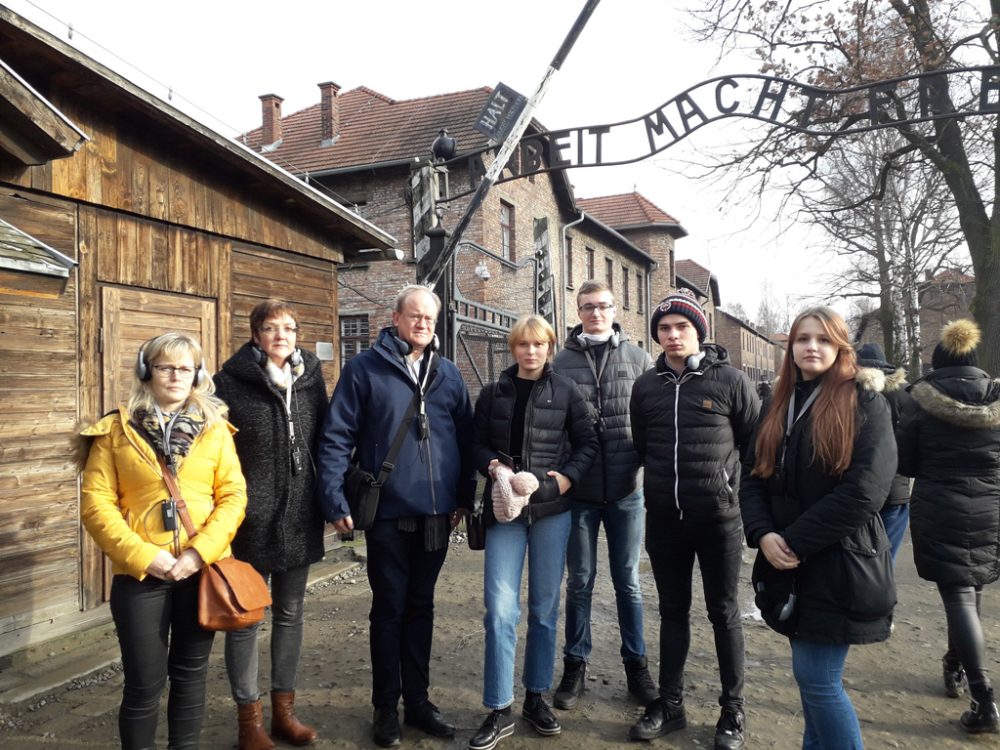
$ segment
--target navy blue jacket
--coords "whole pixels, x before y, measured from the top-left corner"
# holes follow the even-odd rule
[[[317,451],[320,502],[327,521],[336,521],[351,514],[343,492],[343,478],[356,448],[361,468],[377,475],[417,387],[404,362],[400,343],[387,327],[381,331],[373,347],[353,357],[344,368],[333,395]],[[471,507],[475,486],[471,452],[473,411],[468,391],[456,365],[434,353],[424,353],[436,360],[437,368],[426,387],[425,400],[428,436],[422,440],[417,420],[412,421],[392,471],[382,490],[376,520],[434,515],[451,512],[459,505]]]

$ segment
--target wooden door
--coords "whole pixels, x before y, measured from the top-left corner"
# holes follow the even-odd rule
[[[103,313],[102,337],[103,407],[105,412],[115,409],[127,400],[134,380],[134,368],[139,348],[144,341],[169,330],[189,333],[201,342],[206,366],[209,372],[215,372],[217,346],[216,337],[216,301],[201,298],[143,290],[104,287],[102,291]]]
[[[134,379],[134,369],[139,347],[145,341],[168,330],[189,333],[201,342],[207,370],[215,373],[217,347],[216,328],[216,301],[202,298],[143,290],[103,286],[101,333],[102,405],[104,413],[114,410],[127,401]],[[94,557],[93,564],[83,564],[84,601],[88,602],[107,601],[110,593],[110,565],[106,558],[101,563]],[[95,544],[92,548],[94,556],[100,554]]]

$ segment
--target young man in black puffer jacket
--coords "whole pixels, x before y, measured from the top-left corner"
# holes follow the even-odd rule
[[[734,750],[744,747],[745,719],[743,708],[744,640],[737,595],[743,536],[738,499],[741,453],[748,448],[759,411],[759,400],[747,375],[728,365],[728,354],[722,346],[702,343],[708,334],[707,318],[695,298],[683,290],[667,297],[652,311],[651,332],[663,349],[653,369],[638,377],[632,392],[630,410],[635,448],[643,461],[646,520],[646,548],[651,561],[660,603],[660,698],[648,705],[643,718],[629,730],[631,740],[649,740],[687,725],[683,704],[683,673],[690,642],[690,611],[693,562],[697,556],[704,586],[708,616],[713,626],[722,690],[719,701],[722,709],[715,736],[715,750]]]

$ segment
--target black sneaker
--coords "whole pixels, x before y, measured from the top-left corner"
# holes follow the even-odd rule
[[[743,711],[738,709],[723,708],[716,729],[714,741],[714,750],[743,750],[745,741],[745,716]]]
[[[651,703],[646,709],[642,718],[629,729],[629,740],[647,741],[686,727],[686,716],[682,702],[659,698]]]
[[[546,736],[553,736],[561,733],[561,726],[552,713],[549,707],[541,697],[526,700],[522,709],[522,718],[530,724],[539,735]]]
[[[509,708],[498,710],[494,710],[489,713],[479,729],[470,739],[468,745],[469,750],[493,750],[500,740],[513,734],[515,722]]]

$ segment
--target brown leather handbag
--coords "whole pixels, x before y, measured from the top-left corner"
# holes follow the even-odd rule
[[[213,631],[226,631],[239,630],[263,620],[266,607],[271,605],[272,601],[266,582],[253,566],[230,556],[205,566],[202,570],[199,585],[199,599],[198,622],[203,629]],[[177,506],[178,514],[189,537],[194,537],[196,532],[174,476],[163,458],[159,457],[164,480]]]

